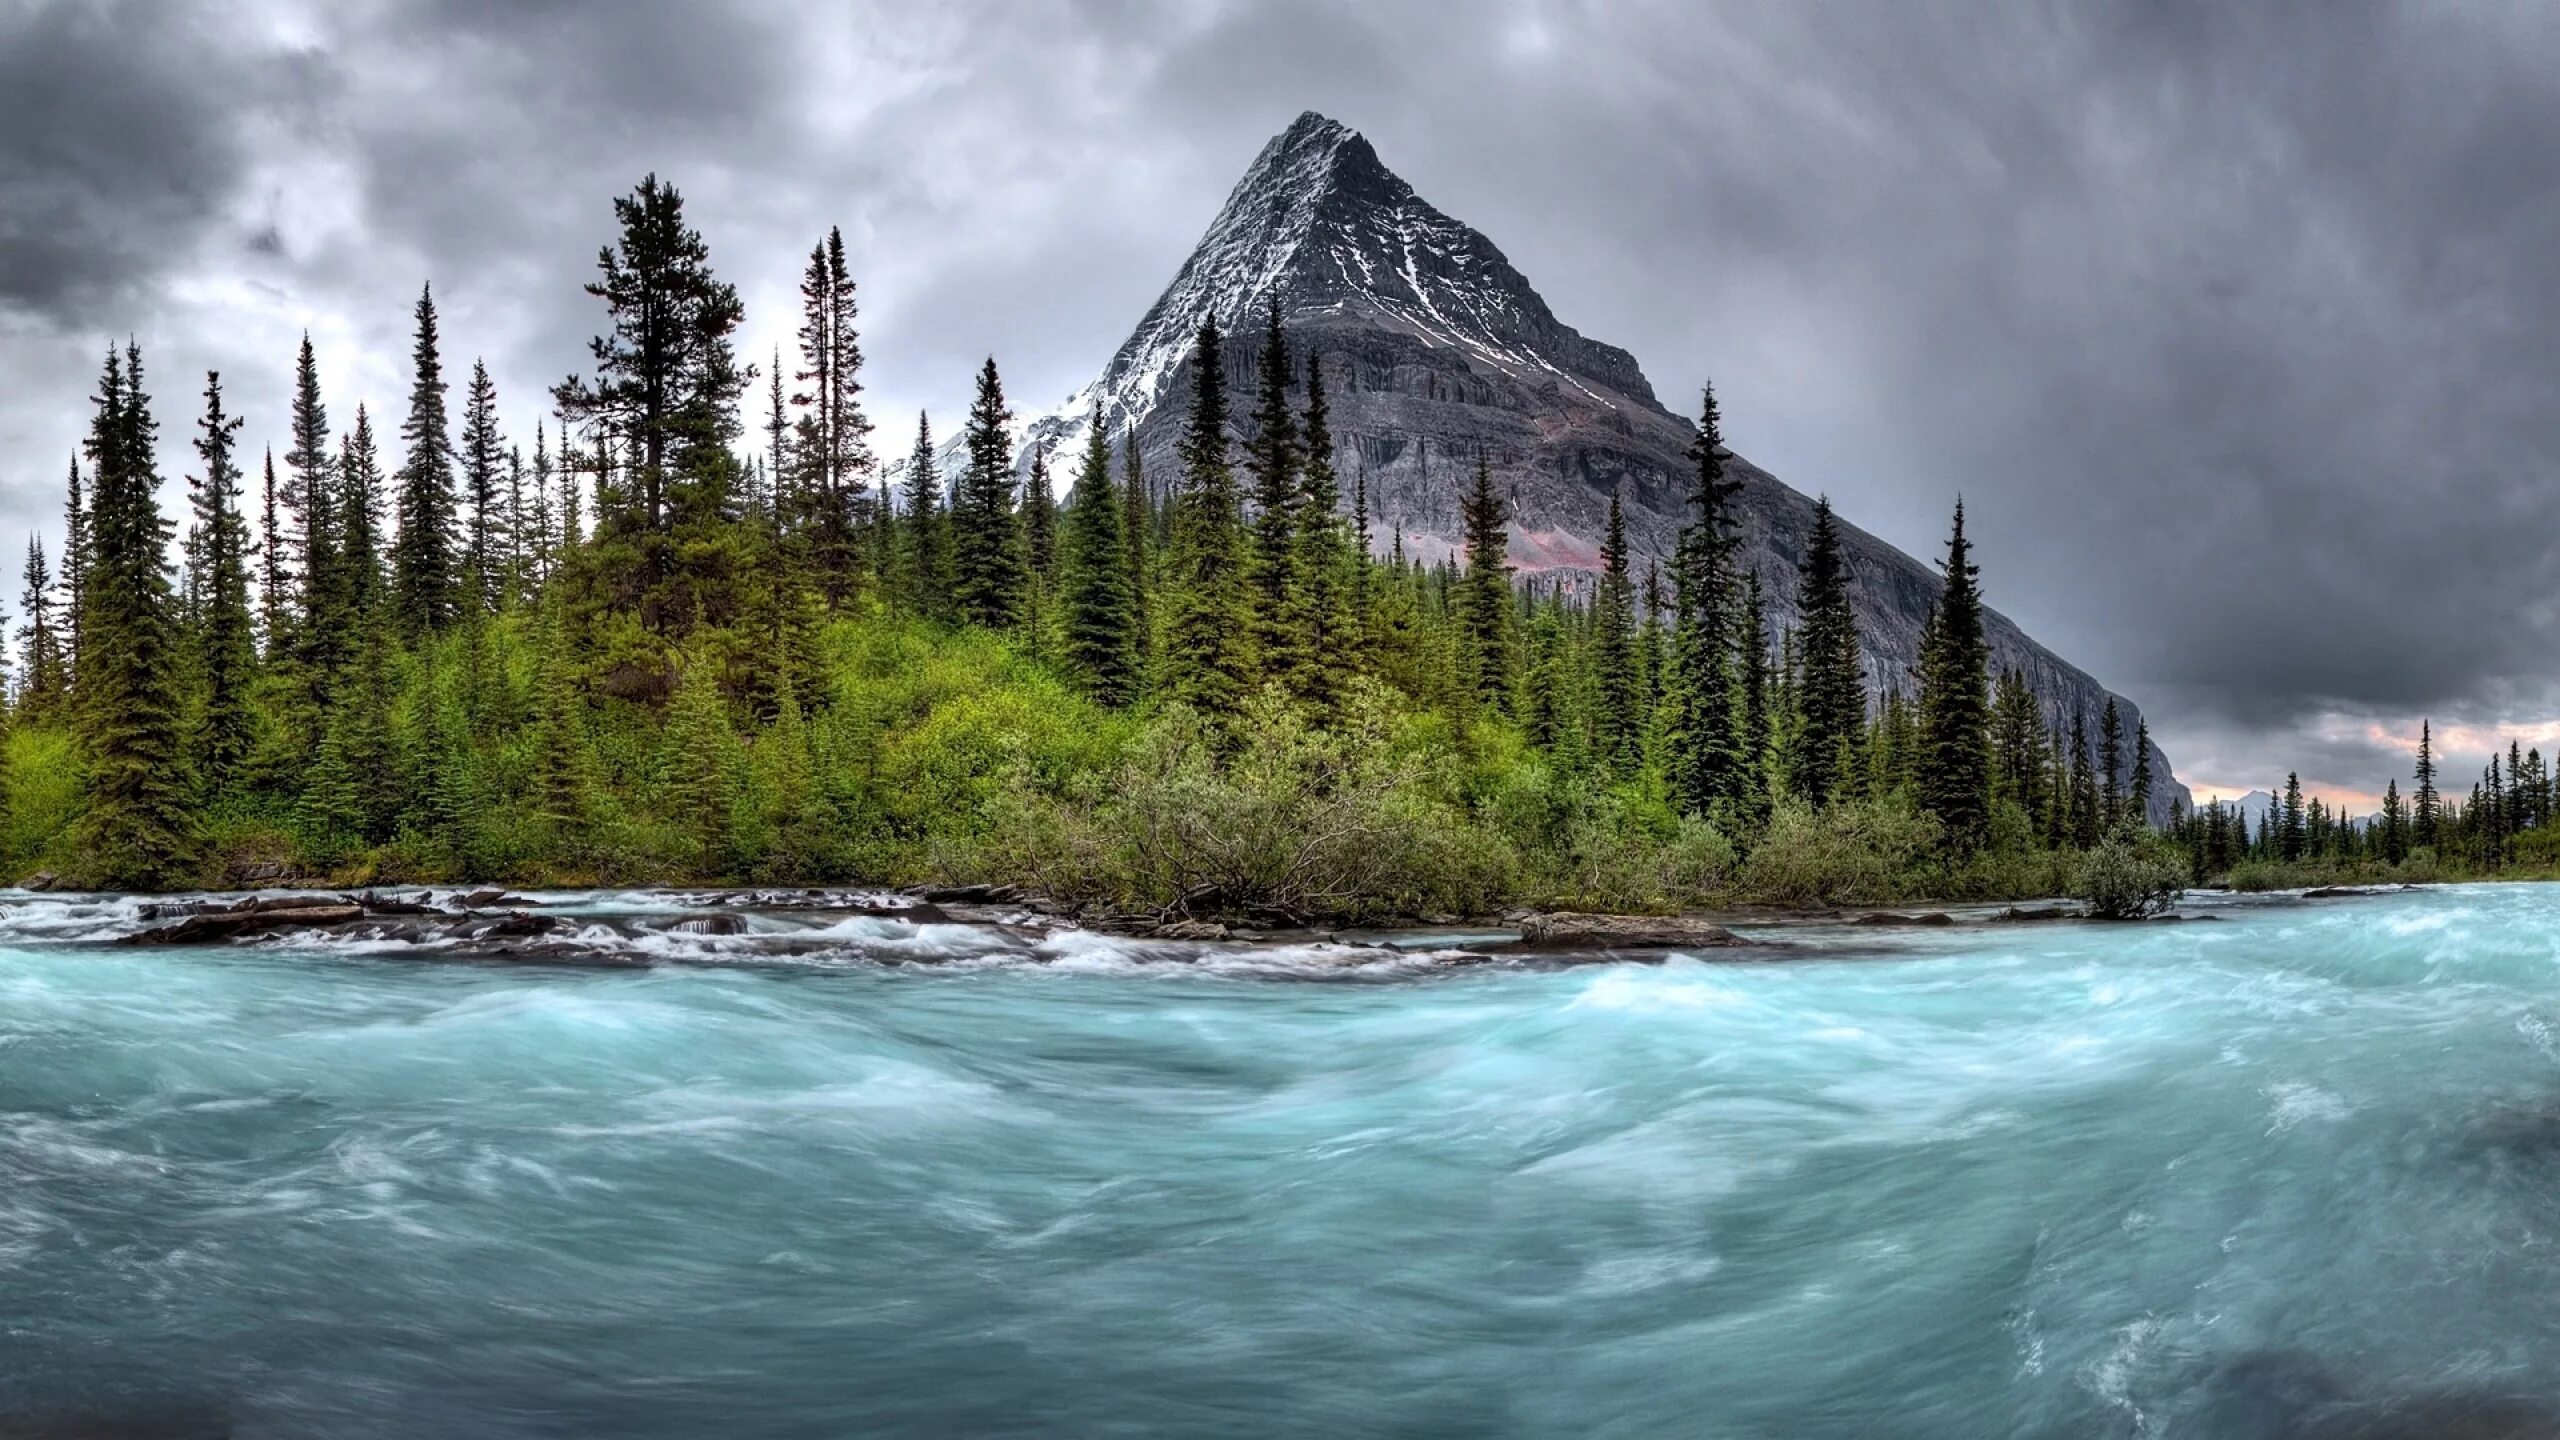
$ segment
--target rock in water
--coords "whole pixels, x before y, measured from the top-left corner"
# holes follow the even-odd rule
[[[1202,319],[1213,317],[1229,337],[1240,411],[1247,405],[1267,298],[1277,289],[1294,364],[1313,359],[1325,372],[1345,505],[1365,480],[1380,553],[1400,534],[1407,554],[1426,562],[1450,558],[1460,543],[1459,502],[1482,455],[1514,511],[1509,559],[1526,572],[1594,573],[1610,496],[1621,498],[1637,563],[1668,559],[1686,512],[1692,398],[1663,405],[1633,355],[1566,326],[1493,241],[1420,198],[1356,131],[1310,111],[1264,146],[1167,288],[1095,380],[1050,414],[1027,418],[1017,450],[1023,472],[1042,454],[1052,476],[1069,472],[1095,410],[1115,436],[1132,428],[1150,474],[1181,474],[1176,450],[1191,389],[1188,360]],[[1922,629],[1941,589],[1935,569],[1844,521],[1842,533],[1870,680],[1915,673]],[[1795,625],[1796,566],[1813,523],[1810,499],[1737,455],[1728,470],[1740,483],[1740,560],[1761,574],[1774,633]],[[2053,715],[2085,714],[2093,728],[2108,696],[2103,687],[1995,613],[1985,615],[1993,667],[2023,673]],[[2162,823],[2187,792],[2154,746],[2152,819]],[[964,464],[956,436],[939,457],[947,475]],[[2140,712],[2119,700],[2128,731]]]
[[[1522,946],[1549,949],[1676,949],[1725,948],[1752,944],[1722,926],[1700,918],[1555,912],[1529,916],[1520,922]]]

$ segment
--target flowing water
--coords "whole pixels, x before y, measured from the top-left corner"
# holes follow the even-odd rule
[[[300,939],[180,951],[97,943],[138,926],[132,902],[0,896],[0,1436],[1654,1435],[1799,1437],[2543,1435],[2560,1391],[2560,888],[2489,886],[2326,902],[2205,900],[2218,923],[1786,929],[1796,948],[1742,961],[1442,967],[1429,954],[1173,946],[771,911],[744,937],[649,936],[598,924],[582,942],[659,962],[624,970],[421,960],[410,946]],[[550,897],[597,919],[682,908],[648,896]]]

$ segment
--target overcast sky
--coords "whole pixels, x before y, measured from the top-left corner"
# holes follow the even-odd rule
[[[588,0],[196,5],[0,0],[0,554],[55,513],[102,346],[130,333],[145,344],[174,478],[204,370],[217,367],[255,445],[279,440],[294,342],[309,328],[338,423],[364,398],[396,428],[410,303],[434,283],[452,371],[486,355],[520,435],[601,314],[579,289],[610,230],[609,200],[652,169],[679,185],[721,271],[745,292],[756,354],[787,337],[799,261],[829,224],[842,224],[863,298],[869,386],[885,452],[901,453],[920,407],[954,419],[975,361],[996,354],[1018,408],[1050,405],[1095,373],[1164,284],[1261,142],[1310,107],[1357,127],[1426,198],[1495,239],[1569,324],[1632,350],[1674,406],[1712,375],[1737,449],[1915,554],[1934,555],[1954,495],[1968,498],[1991,602],[2145,707],[2182,777],[2202,788],[2264,786],[2292,767],[2328,793],[2377,792],[2426,713],[2473,764],[2502,733],[2560,738],[2560,606],[2555,606],[2560,278],[2560,7],[2527,3],[1850,3],[999,0],[821,6]]]

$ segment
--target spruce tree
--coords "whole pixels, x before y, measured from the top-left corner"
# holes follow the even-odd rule
[[[909,600],[919,614],[936,619],[951,619],[948,522],[942,512],[942,488],[928,417],[920,410],[916,442],[906,468],[906,522],[902,530],[906,544],[906,582]]]
[[[1359,665],[1359,632],[1352,606],[1354,553],[1340,512],[1341,498],[1328,406],[1319,361],[1311,354],[1306,365],[1307,401],[1298,425],[1299,485],[1285,631],[1291,688],[1323,715],[1337,710]]]
[[[1466,564],[1459,602],[1463,679],[1476,702],[1497,713],[1507,710],[1511,678],[1510,625],[1512,604],[1511,569],[1507,559],[1508,511],[1491,480],[1487,461],[1479,454],[1472,489],[1461,501],[1461,521]]]
[[[1097,409],[1090,422],[1084,455],[1074,480],[1064,518],[1060,586],[1066,633],[1066,659],[1098,702],[1115,707],[1129,704],[1136,696],[1138,659],[1134,579],[1129,572],[1130,552],[1124,532],[1121,500],[1111,479],[1109,442]]]
[[[1164,579],[1164,689],[1208,716],[1223,718],[1237,713],[1252,672],[1250,592],[1238,494],[1228,456],[1226,391],[1221,339],[1213,320],[1205,319],[1194,343],[1192,405],[1181,444],[1184,474],[1174,500]]]
[[[2303,794],[2297,773],[2289,773],[2282,793],[2280,822],[2277,827],[2278,858],[2289,863],[2303,858],[2308,835]]]
[[[1282,331],[1280,299],[1276,286],[1268,298],[1265,332],[1257,366],[1257,400],[1252,417],[1252,435],[1243,448],[1247,467],[1253,475],[1251,563],[1256,637],[1269,667],[1287,674],[1303,664],[1285,615],[1296,568],[1295,530],[1300,501],[1300,448],[1289,393],[1290,364]]]
[[[1134,429],[1122,437],[1123,471],[1120,493],[1123,510],[1123,532],[1128,554],[1126,569],[1133,587],[1134,619],[1140,676],[1142,684],[1153,650],[1153,615],[1151,600],[1155,579],[1152,560],[1157,508],[1144,473],[1143,459]]]
[[[68,692],[68,678],[51,568],[40,536],[31,536],[22,573],[23,585],[21,610],[24,620],[18,632],[22,670],[18,704],[22,718],[49,714],[64,701]]]
[[[87,806],[78,833],[90,880],[103,889],[165,889],[183,880],[195,858],[199,843],[190,802],[193,778],[177,686],[178,660],[166,550],[171,530],[157,504],[156,424],[151,416],[138,346],[128,344],[121,359],[109,351],[88,443],[93,482],[88,508],[88,557],[79,663],[80,734],[86,754]]]
[[[233,455],[242,419],[225,414],[219,374],[207,372],[204,410],[194,445],[202,472],[190,478],[195,526],[202,537],[200,586],[204,603],[195,632],[197,677],[201,690],[194,731],[194,754],[207,796],[220,797],[231,789],[251,749],[254,725],[249,696],[257,661],[254,624],[250,608],[246,522],[240,508],[242,477]]]
[[[1023,550],[1013,503],[1014,473],[1009,428],[1011,420],[994,360],[990,357],[981,368],[965,434],[968,464],[955,493],[951,513],[952,596],[959,619],[990,628],[1009,628],[1021,618],[1024,597]]]
[[[1688,813],[1705,815],[1718,803],[1738,797],[1741,771],[1732,663],[1729,504],[1740,483],[1727,480],[1719,411],[1711,385],[1704,390],[1698,432],[1689,451],[1694,465],[1689,501],[1694,510],[1682,531],[1674,564],[1677,612],[1673,641],[1671,765],[1675,793]]]
[[[297,354],[295,388],[290,410],[291,444],[283,459],[293,479],[283,493],[290,523],[283,537],[283,571],[301,584],[296,614],[308,616],[312,585],[331,563],[335,466],[329,442],[329,426],[317,376],[314,348],[306,331]]]
[[[423,289],[414,309],[413,374],[408,413],[400,432],[407,451],[398,475],[398,535],[392,550],[392,590],[402,633],[412,637],[435,633],[451,623],[457,611],[456,597],[453,453],[439,349],[437,317],[430,290]]]
[[[802,281],[801,365],[793,377],[802,388],[792,398],[803,409],[799,426],[805,465],[799,518],[809,534],[820,587],[830,606],[840,605],[853,593],[859,558],[856,534],[873,463],[868,438],[873,427],[859,406],[861,354],[857,333],[858,305],[840,227],[831,227],[828,236],[812,248]]]
[[[507,449],[498,424],[496,392],[484,362],[475,359],[466,398],[464,425],[459,449],[463,496],[468,508],[457,609],[464,615],[483,616],[496,613],[506,602],[512,571],[510,557],[517,519],[510,501],[510,487],[502,484]]]
[[[1941,597],[1922,645],[1922,749],[1918,776],[1921,806],[1939,819],[1960,851],[1978,845],[1986,834],[1988,814],[1988,664],[1976,565],[1972,563],[1959,499],[1951,531]]]
[[[84,643],[86,582],[93,550],[91,539],[91,513],[76,455],[70,466],[65,511],[65,531],[62,553],[62,585],[67,613],[66,638],[67,656],[75,687]]]
[[[2102,830],[2113,831],[2122,820],[2124,763],[2123,756],[2124,733],[2118,701],[2110,693],[2101,711],[2099,737],[2100,820]]]
[[[2431,849],[2438,847],[2441,841],[2442,805],[2436,784],[2437,770],[2432,751],[2431,721],[2422,720],[2421,739],[2417,754],[2412,812],[2412,842],[2416,847]]]
[[[1024,484],[1022,508],[1025,562],[1029,577],[1035,585],[1045,584],[1055,567],[1057,548],[1057,509],[1044,454],[1035,454],[1029,475]]]
[[[1747,817],[1755,823],[1764,818],[1769,808],[1769,748],[1772,725],[1769,704],[1769,676],[1765,598],[1756,570],[1744,575],[1743,596],[1736,629],[1737,671],[1741,717],[1739,735],[1741,800]]]
[[[1595,741],[1600,760],[1615,774],[1631,774],[1641,762],[1643,723],[1643,681],[1638,672],[1637,635],[1623,508],[1617,493],[1612,492],[1601,554],[1602,569],[1595,598],[1593,667],[1596,685]]]
[[[2148,827],[2150,823],[2150,809],[2154,786],[2154,778],[2150,763],[2151,743],[2146,721],[2137,717],[2133,746],[2133,760],[2124,813],[2125,822],[2137,827]]]
[[[2380,841],[2383,860],[2396,866],[2407,857],[2410,837],[2407,816],[2394,776],[2387,780],[2380,820]]]

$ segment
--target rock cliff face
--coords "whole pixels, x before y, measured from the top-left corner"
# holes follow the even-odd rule
[[[1082,443],[1089,416],[1136,439],[1150,475],[1166,483],[1179,472],[1175,449],[1187,401],[1192,340],[1204,315],[1236,339],[1225,356],[1245,424],[1263,306],[1276,289],[1295,358],[1324,366],[1346,489],[1365,482],[1380,548],[1400,534],[1407,553],[1434,559],[1457,548],[1459,500],[1481,455],[1511,500],[1513,563],[1571,586],[1589,582],[1611,494],[1621,497],[1638,561],[1669,557],[1681,520],[1693,424],[1663,405],[1632,356],[1564,325],[1492,241],[1424,202],[1354,130],[1309,112],[1264,147],[1167,289],[1090,386],[1025,426],[1023,454],[1049,453],[1054,474]],[[1941,588],[1936,570],[1842,520],[1871,690],[1915,688],[1920,632]],[[1743,563],[1760,573],[1775,628],[1794,625],[1795,572],[1813,520],[1811,500],[1738,455]],[[2107,691],[1995,612],[1987,621],[1994,666],[2022,671],[2057,720],[2082,711],[2094,731]],[[2155,746],[2155,819],[2186,793]],[[2128,733],[2139,712],[2120,698]]]

